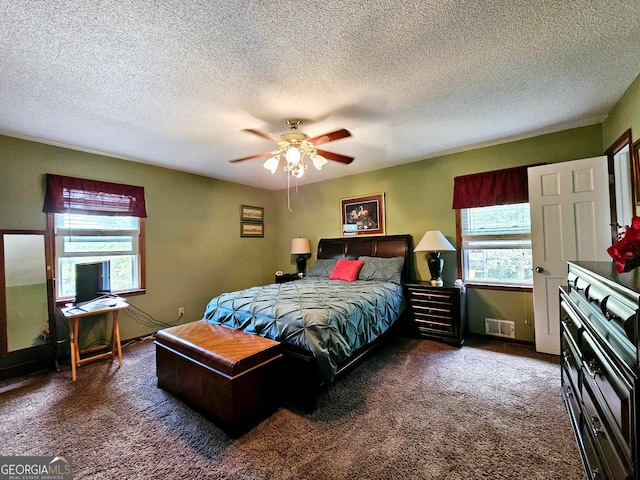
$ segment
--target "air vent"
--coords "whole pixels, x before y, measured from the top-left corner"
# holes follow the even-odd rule
[[[485,334],[495,336],[511,338],[515,338],[515,324],[513,321],[493,319],[491,318],[485,318]]]

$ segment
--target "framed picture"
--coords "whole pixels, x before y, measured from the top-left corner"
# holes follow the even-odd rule
[[[264,237],[264,223],[248,222],[241,222],[240,227],[241,225],[241,237]]]
[[[341,228],[342,236],[381,235],[385,235],[385,216],[384,193],[378,193],[358,197],[346,198],[340,200],[341,215]]]
[[[264,222],[264,208],[260,207],[241,205],[241,221]]]

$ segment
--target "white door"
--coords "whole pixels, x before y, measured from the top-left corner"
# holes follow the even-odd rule
[[[531,214],[532,251],[534,272],[533,291],[536,351],[554,354],[560,354],[559,286],[566,283],[567,261],[613,261],[605,251],[611,244],[609,189],[609,178],[606,156],[528,168],[529,195]]]

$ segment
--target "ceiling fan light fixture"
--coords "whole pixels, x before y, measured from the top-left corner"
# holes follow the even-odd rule
[[[299,149],[294,146],[291,146],[287,151],[285,156],[287,161],[288,162],[292,164],[296,164],[300,163],[301,159],[301,154]]]
[[[264,162],[263,167],[271,172],[271,174],[275,174],[278,168],[280,161],[280,159],[275,156],[273,156]]]
[[[326,159],[322,156],[316,153],[312,153],[314,154],[311,154],[311,159],[313,163],[313,164],[317,170],[321,170],[324,165],[328,163]]]
[[[301,163],[293,164],[288,163],[286,167],[285,168],[286,171],[290,172],[291,175],[296,178],[300,178],[304,175],[304,171],[306,167],[305,165]]]
[[[301,122],[297,119],[288,119],[287,124],[292,130],[277,137],[254,129],[243,129],[247,132],[276,143],[276,149],[258,154],[232,160],[233,163],[263,157],[269,157],[262,165],[274,175],[284,162],[283,170],[287,176],[287,184],[289,189],[289,178],[299,179],[304,175],[309,163],[313,163],[314,167],[319,170],[331,160],[345,164],[350,164],[355,158],[318,149],[316,145],[323,145],[330,142],[351,136],[350,132],[344,128],[313,137],[303,132],[298,131]]]

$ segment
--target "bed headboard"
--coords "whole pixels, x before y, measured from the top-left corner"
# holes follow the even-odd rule
[[[412,258],[412,239],[411,235],[406,234],[404,235],[376,236],[361,236],[325,239],[320,239],[317,254],[318,259],[346,258],[351,259],[356,259],[360,256],[385,257],[405,257],[402,275],[403,282],[409,280],[413,271]]]

